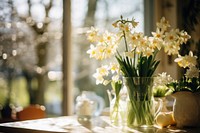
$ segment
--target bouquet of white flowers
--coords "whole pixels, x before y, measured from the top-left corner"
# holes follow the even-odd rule
[[[149,37],[144,35],[144,33],[135,31],[135,27],[139,24],[134,19],[130,20],[122,18],[113,23],[113,27],[117,28],[118,33],[114,33],[107,31],[101,32],[97,29],[93,27],[87,33],[88,40],[92,43],[89,50],[87,52],[90,56],[90,58],[94,58],[99,61],[109,59],[114,56],[116,60],[110,61],[106,64],[96,69],[96,73],[93,75],[96,79],[96,84],[102,84],[106,85],[111,82],[114,84],[115,88],[116,95],[118,96],[120,91],[123,77],[126,81],[125,82],[128,92],[128,94],[130,101],[130,106],[126,108],[133,111],[128,111],[127,124],[136,126],[143,125],[152,125],[154,120],[152,113],[151,115],[152,103],[152,95],[151,90],[153,81],[154,73],[160,61],[155,58],[157,54],[162,48],[169,55],[177,55],[179,52],[181,44],[186,43],[190,36],[184,31],[179,31],[179,29],[173,29],[169,30],[170,25],[168,21],[163,17],[157,25],[156,32],[152,32],[152,36]]]
[[[189,55],[182,56],[180,54],[175,60],[175,62],[177,62],[179,66],[185,68],[186,70],[186,72],[180,80],[171,82],[167,86],[172,88],[173,90],[173,92],[184,91],[188,91],[195,92],[200,91],[200,71],[197,65],[197,56],[194,56],[192,51],[191,52],[190,50]]]

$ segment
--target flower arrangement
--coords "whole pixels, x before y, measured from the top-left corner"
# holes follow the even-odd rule
[[[180,80],[171,82],[172,83],[167,84],[167,85],[172,91],[172,96],[175,100],[173,104],[173,116],[177,127],[182,127],[186,126],[189,127],[194,127],[199,126],[199,119],[198,115],[193,115],[195,114],[199,114],[200,112],[199,104],[200,98],[200,82],[199,73],[200,73],[198,61],[198,57],[193,55],[193,51],[190,51],[188,55],[184,55],[184,56],[179,55],[175,60],[175,62],[177,62],[179,66],[185,68],[185,73]]]
[[[92,27],[87,33],[87,37],[89,41],[94,43],[90,45],[90,49],[86,52],[90,55],[90,58],[94,58],[97,60],[105,60],[110,58],[114,56],[118,60],[111,62],[109,60],[109,64],[103,65],[96,69],[96,73],[93,75],[96,79],[96,84],[102,84],[106,85],[111,82],[116,82],[120,81],[120,76],[129,77],[151,77],[154,73],[159,63],[159,62],[156,58],[157,53],[163,48],[165,52],[169,55],[178,55],[180,48],[181,44],[186,43],[190,36],[184,31],[180,31],[177,29],[172,29],[169,31],[167,31],[170,26],[168,21],[163,17],[157,25],[156,32],[152,32],[152,36],[148,37],[143,34],[145,33],[133,31],[138,24],[134,19],[130,20],[126,20],[121,17],[121,19],[116,21],[113,26],[118,29],[118,33],[114,33],[107,31],[102,33],[96,28]],[[124,47],[120,47],[120,43],[124,45]],[[110,80],[106,79],[110,76],[112,76]]]
[[[104,60],[108,60],[107,64],[103,65],[96,69],[96,73],[93,75],[96,79],[96,84],[102,84],[106,85],[111,83],[115,90],[116,96],[118,96],[121,88],[122,80],[123,77],[129,79],[124,83],[130,87],[127,87],[128,92],[128,96],[130,100],[130,107],[126,108],[133,110],[128,113],[127,120],[127,124],[144,125],[152,125],[154,120],[153,116],[151,113],[152,103],[151,98],[151,91],[149,91],[152,86],[152,82],[151,78],[155,76],[154,75],[156,69],[160,61],[155,58],[157,54],[162,48],[167,55],[178,55],[180,48],[182,44],[187,42],[190,37],[185,31],[179,31],[179,29],[173,29],[169,30],[170,25],[168,21],[163,17],[157,24],[156,32],[152,32],[152,36],[149,37],[144,35],[144,33],[135,31],[135,27],[139,24],[134,19],[130,20],[128,19],[124,19],[121,15],[120,19],[113,23],[114,28],[116,28],[118,32],[114,33],[108,31],[102,32],[96,28],[92,27],[87,33],[87,39],[91,42],[90,49],[86,52],[91,56],[89,57],[100,61]],[[131,77],[135,77],[143,84],[137,85],[135,82]],[[116,60],[110,61],[111,57],[115,57]],[[145,79],[140,81],[141,77]],[[137,120],[134,119],[137,118]]]
[[[184,91],[188,91],[195,92],[200,91],[200,71],[198,67],[197,60],[198,59],[197,56],[194,56],[192,51],[190,51],[189,54],[184,56],[178,55],[178,58],[175,59],[175,62],[177,62],[179,66],[186,69],[186,73],[183,76],[179,81],[174,81],[170,83],[167,84],[168,87],[172,87],[170,88],[174,91],[172,92]]]
[[[185,73],[180,80],[176,80],[172,79],[172,77],[165,72],[161,73],[163,74],[158,74],[157,79],[154,83],[154,96],[157,97],[163,97],[170,94],[181,91],[199,92],[200,90],[200,71],[198,67],[199,66],[198,61],[198,57],[194,55],[192,51],[189,51],[189,54],[184,56],[178,55],[178,58],[177,58],[173,61],[177,62],[180,67],[185,69]]]

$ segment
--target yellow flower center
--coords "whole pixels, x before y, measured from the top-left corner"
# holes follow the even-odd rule
[[[173,36],[169,36],[169,39],[172,40],[175,38]]]
[[[159,34],[157,34],[156,37],[159,38],[162,36]]]

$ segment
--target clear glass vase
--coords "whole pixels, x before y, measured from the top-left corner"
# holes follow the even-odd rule
[[[116,126],[123,126],[124,124],[125,117],[126,103],[126,96],[123,94],[117,95],[113,92],[110,92],[109,90],[107,91],[108,93],[110,104],[110,120],[111,124],[115,125]]]
[[[124,83],[127,88],[128,96],[127,101],[127,105],[126,114],[127,114],[126,118],[126,122],[127,126],[131,128],[136,127],[146,127],[153,126],[155,121],[155,117],[161,109],[162,106],[160,102],[160,107],[159,107],[156,112],[155,109],[153,95],[152,89],[153,85],[153,82],[154,78],[150,77],[125,77],[124,79]]]

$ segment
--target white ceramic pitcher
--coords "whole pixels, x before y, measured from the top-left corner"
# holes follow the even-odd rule
[[[95,92],[91,91],[83,91],[76,99],[76,111],[77,115],[88,116],[99,116],[102,112],[103,108],[104,110],[105,104],[104,99],[96,94]]]

